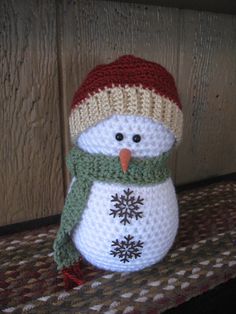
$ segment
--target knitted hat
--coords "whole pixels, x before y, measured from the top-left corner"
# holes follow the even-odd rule
[[[112,63],[99,65],[89,72],[85,80],[76,92],[73,99],[69,123],[72,142],[75,142],[79,134],[86,129],[109,117],[114,114],[126,114],[143,116],[148,117],[158,122],[162,122],[175,136],[178,143],[181,139],[182,133],[183,116],[180,101],[174,79],[170,73],[163,67],[157,63],[148,61],[131,55],[125,55],[120,57]]]

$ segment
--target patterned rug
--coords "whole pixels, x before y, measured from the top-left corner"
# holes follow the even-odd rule
[[[65,291],[62,275],[56,271],[56,267],[52,255],[52,244],[56,234],[58,226],[50,226],[31,231],[0,237],[0,310],[4,313],[20,313],[24,312],[37,313],[105,313],[109,314],[118,313],[159,313],[176,306],[236,276],[236,183],[232,181],[226,181],[178,193],[180,212],[180,226],[174,246],[164,260],[151,268],[133,274],[107,272],[98,270],[88,265],[83,266],[84,285]]]

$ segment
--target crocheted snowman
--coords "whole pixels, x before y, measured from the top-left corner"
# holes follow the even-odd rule
[[[70,118],[70,127],[71,137],[74,145],[67,159],[67,165],[73,177],[68,193],[61,219],[61,224],[54,245],[54,257],[59,269],[70,266],[77,262],[81,254],[89,262],[99,268],[114,271],[136,271],[155,264],[165,256],[173,244],[178,228],[178,206],[174,187],[166,164],[171,148],[180,141],[183,121],[181,106],[174,80],[170,73],[159,64],[129,55],[125,55],[111,63],[98,66],[90,72],[83,83],[74,96]]]

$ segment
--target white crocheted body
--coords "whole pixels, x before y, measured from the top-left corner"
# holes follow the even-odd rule
[[[87,205],[82,215],[81,221],[77,224],[72,233],[72,239],[76,247],[90,263],[100,268],[113,271],[136,271],[152,265],[164,257],[172,245],[178,229],[178,208],[174,186],[170,178],[163,183],[145,186],[113,184],[102,182],[94,182],[90,194]],[[175,141],[174,135],[161,123],[155,122],[151,119],[146,117],[130,115],[114,115],[83,132],[77,140],[77,145],[83,150],[92,154],[100,153],[109,156],[118,156],[121,149],[126,148],[130,150],[133,157],[145,158],[158,156],[170,150]],[[139,134],[142,140],[138,143],[133,141],[133,136]],[[121,133],[124,138],[120,141],[116,140],[116,133]],[[129,208],[125,215],[125,207]],[[123,204],[126,197],[127,203]],[[73,178],[71,185],[75,182]]]
[[[72,236],[73,241],[76,247],[86,259],[88,261],[99,268],[113,271],[128,272],[142,269],[156,263],[164,257],[172,245],[176,235],[178,226],[178,207],[174,188],[170,178],[164,182],[159,184],[139,187],[132,185],[128,185],[112,184],[100,182],[94,182],[91,191],[87,206],[83,213],[81,221],[74,229]],[[117,202],[111,202],[113,196],[117,194],[118,198],[125,194],[124,191],[128,192],[128,188],[130,193],[130,199],[133,195],[134,200],[143,199],[143,205],[139,205],[139,209],[142,213],[141,218],[136,219],[135,217],[128,219],[130,223],[121,223],[122,217],[116,216],[115,218],[111,213],[111,209],[116,209]],[[111,254],[118,246],[112,246],[113,241],[127,241],[127,236],[133,237],[129,242],[142,243],[137,249],[141,256],[132,256],[125,261],[123,255],[123,261],[121,256]]]

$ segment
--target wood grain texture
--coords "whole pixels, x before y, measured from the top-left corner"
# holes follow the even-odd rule
[[[4,225],[51,215],[60,212],[63,205],[64,198],[62,168],[62,161],[58,89],[58,79],[56,33],[56,11],[53,1],[10,1],[6,0],[0,2],[0,129],[1,138],[0,153],[1,158],[0,179],[0,225]]]
[[[3,0],[0,4],[0,133],[1,137],[0,154],[1,163],[0,174],[0,225],[10,224],[60,213],[64,202],[64,191],[69,181],[69,176],[65,169],[65,156],[70,148],[68,121],[71,101],[74,93],[89,71],[98,64],[110,62],[122,54],[133,54],[162,64],[175,76],[183,104],[184,120],[184,133],[183,142],[172,156],[170,163],[175,183],[182,184],[236,171],[236,88],[236,20],[236,16],[173,9],[141,4],[88,0],[33,1]]]
[[[181,11],[180,40],[179,85],[181,97],[184,109],[184,133],[183,142],[178,152],[178,156],[176,182],[180,184],[195,181],[214,176],[235,172],[236,168],[236,91],[235,87],[236,81],[236,16],[211,14],[188,11]]]
[[[65,1],[61,0],[58,13],[60,29],[60,52],[63,98],[63,103],[66,108],[64,118],[68,121],[70,104],[73,94],[86,75],[95,65],[113,60],[122,54],[131,53],[141,57],[161,63],[174,75],[183,104],[184,120],[184,136],[183,141],[177,151],[173,153],[170,163],[175,183],[180,184],[191,182],[236,171],[235,159],[235,120],[236,110],[234,86],[236,82],[235,71],[236,39],[235,16],[163,8],[138,4],[101,1]],[[69,139],[68,123],[65,138]],[[69,140],[66,147],[69,149]]]
[[[186,0],[113,0],[111,1],[127,2],[131,3],[133,2],[138,3],[142,3],[147,5],[149,4],[159,6],[170,7],[182,9],[186,9],[197,10],[214,12],[221,13],[236,14],[236,4],[235,0],[223,0],[225,1],[219,0]],[[112,0],[108,0],[106,1],[110,1]]]
[[[61,1],[59,9],[59,27],[61,50],[61,65],[63,100],[65,108],[65,121],[68,121],[71,100],[75,91],[90,70],[98,64],[110,62],[122,54],[134,54],[141,57],[161,63],[165,66],[176,76],[177,74],[178,52],[178,16],[178,10],[139,5],[101,1],[82,0],[80,1]],[[170,163],[173,170],[175,169],[175,154],[174,152]],[[66,134],[66,138],[69,138],[67,122]],[[68,141],[67,146],[67,152],[70,146]]]

